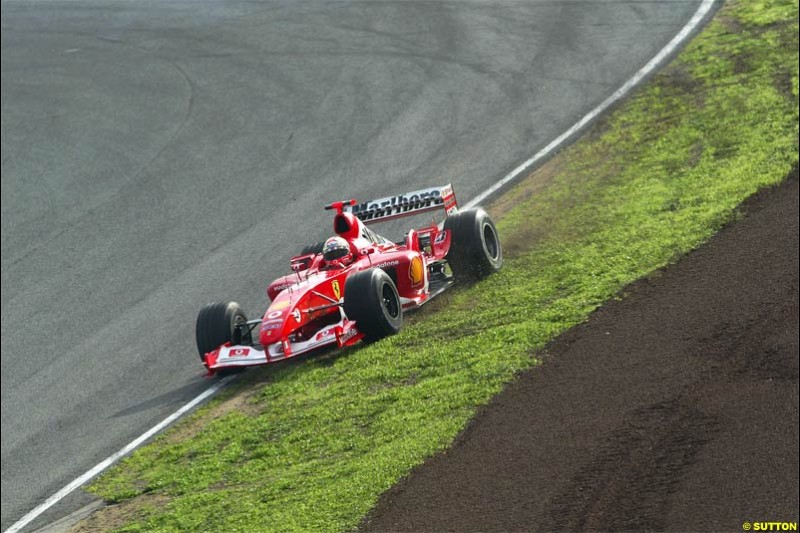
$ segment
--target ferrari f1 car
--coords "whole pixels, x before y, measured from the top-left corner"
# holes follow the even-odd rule
[[[267,295],[271,303],[260,318],[250,321],[235,301],[209,304],[200,311],[196,324],[196,341],[201,360],[210,373],[279,361],[327,346],[346,347],[361,341],[373,342],[398,332],[402,325],[404,312],[424,305],[459,280],[475,280],[497,271],[503,263],[502,250],[495,225],[483,209],[476,208],[459,211],[452,184],[362,203],[352,200],[335,202],[324,207],[334,211],[333,224],[334,236],[324,242],[307,246],[290,261],[292,273],[278,278],[267,286]],[[375,233],[367,225],[442,208],[447,215],[441,228],[436,224],[408,231],[402,242],[393,242]]]

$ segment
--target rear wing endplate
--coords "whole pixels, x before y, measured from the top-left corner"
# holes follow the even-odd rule
[[[447,217],[457,212],[458,208],[452,184],[448,184],[441,187],[435,187],[414,191],[407,193],[356,204],[344,206],[344,211],[352,213],[363,222],[367,224],[382,222],[402,217],[414,215],[438,209],[444,209]]]

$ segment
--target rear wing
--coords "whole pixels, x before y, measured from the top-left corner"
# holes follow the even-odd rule
[[[448,184],[444,186],[423,189],[407,193],[352,205],[343,205],[343,211],[351,213],[366,224],[370,224],[418,214],[438,209],[444,209],[447,217],[457,212],[458,208],[452,184]]]

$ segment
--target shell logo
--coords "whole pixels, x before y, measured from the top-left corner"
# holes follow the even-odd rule
[[[270,307],[271,311],[276,311],[288,308],[291,302],[288,300],[283,300],[281,301],[273,302]]]
[[[412,286],[416,286],[421,284],[424,279],[424,268],[421,259],[417,256],[412,258],[410,263],[408,272],[411,282]]]

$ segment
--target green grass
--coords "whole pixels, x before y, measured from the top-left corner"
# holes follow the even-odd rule
[[[473,287],[451,293],[432,311],[425,311],[399,335],[372,346],[251,373],[249,381],[265,378],[242,408],[208,419],[233,392],[227,393],[179,425],[176,433],[167,433],[103,475],[89,490],[112,502],[123,501],[148,493],[158,495],[158,505],[140,505],[123,531],[293,531],[345,531],[354,528],[386,489],[431,455],[446,448],[479,407],[489,401],[517,372],[538,364],[537,355],[549,340],[581,321],[630,282],[664,266],[695,247],[736,216],[736,205],[760,188],[780,182],[798,161],[798,2],[752,1],[726,4],[711,23],[674,62],[595,127],[591,135],[560,154],[553,182],[543,191],[521,202],[499,222],[501,237],[518,244],[502,272]]]

